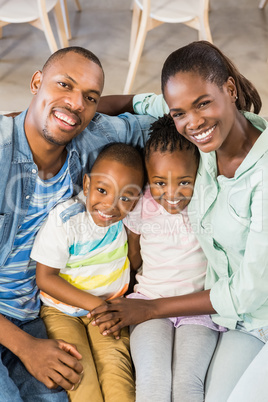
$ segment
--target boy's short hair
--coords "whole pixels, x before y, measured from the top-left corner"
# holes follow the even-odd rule
[[[114,160],[126,166],[133,168],[142,172],[144,172],[144,165],[142,153],[140,150],[128,144],[122,143],[113,143],[109,144],[103,148],[97,157],[93,165],[92,170],[94,169],[101,160],[106,159]]]
[[[148,161],[152,153],[157,151],[161,153],[167,152],[172,153],[177,150],[183,151],[184,150],[191,150],[196,158],[196,162],[199,163],[200,154],[197,147],[192,143],[180,134],[179,134],[177,130],[174,122],[170,115],[166,115],[158,119],[158,120],[151,124],[150,131],[150,137],[146,143],[144,153],[146,162]]]

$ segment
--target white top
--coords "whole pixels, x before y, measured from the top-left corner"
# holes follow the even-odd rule
[[[144,195],[139,201],[136,207],[124,220],[125,225],[133,232],[141,235],[140,239],[141,253],[143,262],[142,273],[138,273],[136,276],[138,283],[133,290],[151,298],[183,295],[203,290],[206,271],[207,261],[190,225],[186,209],[180,213],[176,214],[170,214],[152,198],[148,188]]]

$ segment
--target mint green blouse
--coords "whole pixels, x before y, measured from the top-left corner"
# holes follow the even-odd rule
[[[218,314],[212,316],[214,322],[233,330],[239,320],[248,331],[268,325],[268,124],[266,120],[252,113],[243,112],[244,116],[262,133],[244,160],[236,171],[233,178],[227,178],[221,175],[217,176],[216,152],[202,153],[193,196],[188,208],[189,215],[193,229],[208,259],[208,264],[205,288],[211,289],[210,296],[212,304]],[[142,94],[134,97],[135,112],[148,113],[155,117],[168,113],[168,109],[161,95]]]

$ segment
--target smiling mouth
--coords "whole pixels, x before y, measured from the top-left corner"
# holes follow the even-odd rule
[[[193,135],[194,138],[199,141],[208,139],[211,135],[214,130],[215,130],[216,126],[216,123],[214,126],[209,129],[208,130],[196,135]]]
[[[75,126],[76,125],[76,121],[73,119],[64,114],[57,111],[55,111],[54,114],[56,118],[67,124],[71,126]]]
[[[110,215],[106,214],[99,210],[97,210],[98,213],[101,217],[106,219],[110,219],[114,217],[114,215]]]
[[[165,200],[168,204],[172,205],[176,205],[182,200],[175,200],[173,201],[165,199],[167,200]]]

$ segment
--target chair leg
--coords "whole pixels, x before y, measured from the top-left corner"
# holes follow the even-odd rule
[[[58,1],[55,6],[53,11],[54,11],[55,18],[58,32],[59,39],[60,41],[61,47],[68,47],[69,45],[65,29],[64,22],[63,14],[60,2],[59,0]]]
[[[70,26],[69,15],[68,11],[67,4],[66,0],[60,0],[61,7],[63,16],[64,24],[66,33],[68,40],[72,39],[72,36]]]
[[[199,40],[206,40],[210,42],[211,43],[213,43],[212,38],[212,37],[209,24],[208,15],[206,15],[202,21],[200,18],[199,25],[200,23],[199,36]]]
[[[9,22],[6,22],[0,21],[0,39],[4,38],[3,37],[3,27],[9,24]]]
[[[136,42],[140,24],[141,10],[137,5],[135,1],[133,4],[132,24],[131,25],[130,45],[129,52],[129,62],[131,62]]]
[[[75,0],[76,5],[77,9],[77,11],[81,12],[82,10],[79,0]]]
[[[263,9],[266,5],[268,1],[268,0],[260,0],[259,7],[261,9]]]
[[[203,1],[198,20],[199,20],[199,30],[198,34],[199,36],[199,40],[206,40],[213,44],[212,39],[209,22],[209,8],[210,4],[209,0],[205,0],[207,1]]]
[[[38,4],[40,19],[44,33],[46,37],[51,53],[52,53],[58,50],[58,48],[52,31],[47,12],[46,5],[46,1],[44,0],[38,0]]]
[[[147,21],[141,21],[140,27],[137,39],[134,50],[127,77],[123,93],[125,94],[129,94],[132,88],[133,84],[137,71],[138,66],[141,56],[147,32]]]

